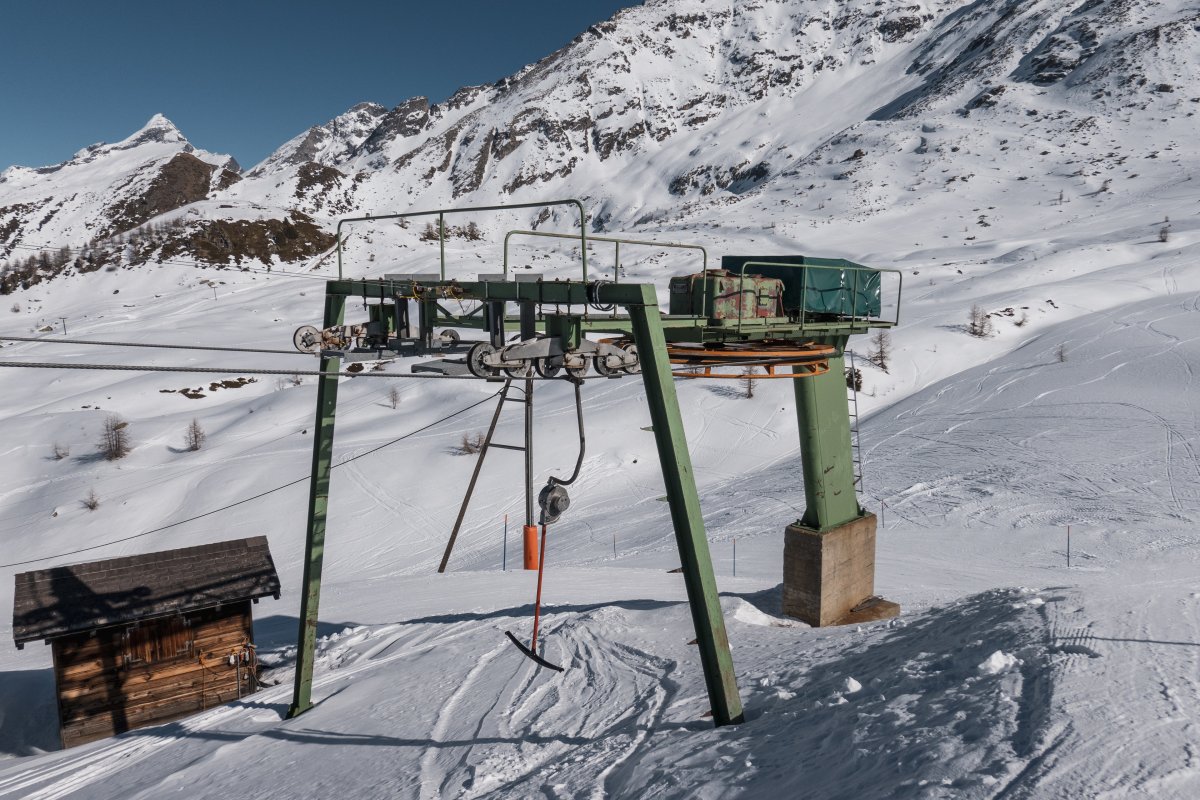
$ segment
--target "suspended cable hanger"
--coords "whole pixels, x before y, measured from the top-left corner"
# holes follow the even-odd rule
[[[512,631],[506,630],[505,635],[523,654],[541,666],[560,672],[564,671],[563,667],[546,660],[539,652],[538,635],[548,526],[556,522],[569,507],[570,500],[565,487],[575,482],[579,476],[585,453],[586,446],[580,386],[583,380],[573,379],[579,438],[579,451],[573,472],[569,478],[562,479],[552,475],[539,495],[541,535],[536,592],[535,596],[533,626],[530,646],[526,647]]]

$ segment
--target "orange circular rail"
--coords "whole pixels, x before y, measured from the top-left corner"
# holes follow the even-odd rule
[[[712,345],[690,344],[668,344],[667,349],[671,364],[684,368],[673,371],[678,377],[708,379],[741,379],[750,375],[757,379],[795,379],[820,375],[829,371],[829,358],[838,352],[833,346],[814,343],[797,344],[793,342],[769,341]],[[795,371],[776,371],[785,367],[803,367]],[[755,372],[761,367],[762,374]]]

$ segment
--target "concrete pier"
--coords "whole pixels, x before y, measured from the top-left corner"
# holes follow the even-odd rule
[[[782,608],[784,613],[817,627],[863,622],[897,616],[899,605],[874,597],[876,517],[868,513],[856,519],[825,531],[819,531],[797,524],[789,525],[785,532]]]

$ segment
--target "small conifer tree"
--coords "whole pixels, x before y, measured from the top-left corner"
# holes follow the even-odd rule
[[[107,417],[104,423],[102,437],[98,445],[98,449],[107,460],[115,460],[125,457],[131,449],[127,422],[122,420],[119,416],[112,414]]]
[[[970,310],[968,318],[967,332],[971,335],[981,338],[985,338],[991,334],[992,330],[992,324],[990,315],[985,312],[977,305],[973,305]]]
[[[868,360],[884,371],[888,372],[888,365],[890,361],[890,354],[891,344],[890,333],[884,329],[878,329],[871,337],[870,341],[871,349],[868,354]]]
[[[740,379],[744,392],[744,396],[749,399],[754,397],[756,385],[758,379],[755,374],[755,367],[751,366],[744,367],[743,373]]]
[[[193,419],[189,425],[185,432],[185,446],[188,451],[197,451],[202,448],[206,440],[206,434],[196,419]]]

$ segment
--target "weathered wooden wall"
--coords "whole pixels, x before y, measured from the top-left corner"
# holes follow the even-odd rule
[[[244,643],[253,641],[250,602],[246,601],[188,614],[192,646],[187,654],[161,658],[151,663],[125,663],[126,642],[123,627],[101,629],[93,633],[58,638],[52,641],[63,747],[71,747],[128,730],[172,720],[233,700],[254,690],[244,665],[240,670],[242,680],[239,696],[238,669],[228,663],[229,653],[241,650]]]

